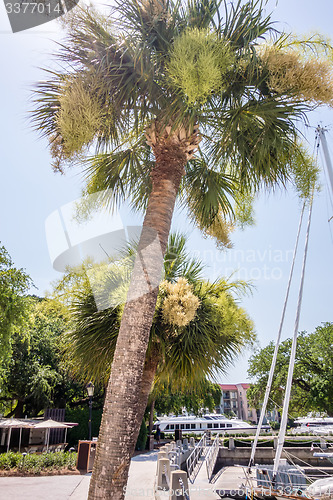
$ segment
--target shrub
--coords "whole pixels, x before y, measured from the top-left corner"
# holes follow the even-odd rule
[[[141,425],[137,441],[136,446],[136,450],[138,450],[140,451],[145,449],[147,440],[148,432],[146,424],[144,420],[143,420],[141,424]]]
[[[11,452],[0,454],[0,470],[9,470],[17,467],[20,461],[21,454],[16,453],[9,451]]]
[[[62,452],[35,454],[30,454],[24,455],[20,453],[9,452],[7,453],[0,454],[0,470],[8,470],[17,469],[20,471],[31,472],[37,474],[44,470],[58,470],[66,468],[71,470],[76,468],[77,453]]]

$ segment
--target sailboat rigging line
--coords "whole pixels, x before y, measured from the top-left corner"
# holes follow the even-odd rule
[[[304,251],[300,286],[299,291],[297,308],[295,322],[293,339],[290,358],[286,387],[283,407],[283,411],[281,419],[280,429],[278,437],[278,442],[275,457],[272,476],[273,484],[275,481],[280,461],[286,432],[288,416],[288,409],[289,405],[292,382],[296,353],[297,340],[301,308],[303,293],[305,272],[308,249],[309,235],[311,222],[313,203],[313,192],[310,201],[308,219]]]
[[[288,459],[295,467],[296,468],[300,468],[300,466],[295,463],[292,458],[292,457],[297,460],[301,462],[306,466],[311,469],[313,469],[317,472],[319,472],[323,474],[324,475],[330,476],[332,475],[328,472],[322,469],[320,469],[317,467],[315,467],[304,460],[293,454],[285,449],[285,453]],[[306,478],[311,482],[315,482],[309,477]]]
[[[278,353],[285,316],[289,295],[292,280],[294,269],[302,223],[305,207],[305,201],[302,208],[294,250],[292,263],[290,271],[286,294],[279,328],[275,347],[272,361],[269,374],[268,380],[265,392],[263,404],[261,410],[258,424],[255,437],[252,448],[251,455],[248,467],[250,472],[251,467],[254,463],[254,459],[259,438],[267,406],[272,384],[275,369]]]
[[[270,397],[269,396],[269,400],[278,408],[282,410],[283,408],[284,407],[278,404]],[[288,416],[290,419],[294,419],[298,416],[297,415],[295,416],[291,415],[288,411]]]

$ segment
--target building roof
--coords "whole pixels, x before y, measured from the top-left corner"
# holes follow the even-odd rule
[[[222,390],[226,391],[227,390],[237,390],[237,386],[234,384],[219,384]]]
[[[239,386],[240,386],[245,390],[247,390],[250,386],[250,384],[248,383],[241,383],[239,384],[219,384],[222,390],[226,391],[231,390],[238,390]]]

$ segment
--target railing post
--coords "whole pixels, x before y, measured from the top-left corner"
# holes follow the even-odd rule
[[[170,493],[169,500],[188,500],[190,499],[189,495],[189,491],[187,475],[185,471],[176,470],[171,473],[170,489]]]
[[[195,446],[195,441],[194,437],[191,437],[190,440],[190,446],[194,448]]]
[[[166,451],[162,450],[164,451],[159,451],[157,455],[157,460],[159,460],[163,458],[168,458]]]
[[[188,440],[189,439],[185,438],[183,440],[183,450],[186,451],[189,449],[188,446]]]
[[[325,438],[324,440],[321,436],[320,441],[320,448],[323,449],[327,449],[327,444],[325,440]]]
[[[228,445],[229,450],[233,450],[235,449],[235,445],[234,438],[229,437],[229,447]]]
[[[170,466],[170,460],[167,458],[162,458],[158,460],[157,465],[157,489],[160,490],[169,490],[169,486],[170,474],[171,471]]]

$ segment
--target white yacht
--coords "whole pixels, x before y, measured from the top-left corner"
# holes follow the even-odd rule
[[[298,426],[292,430],[294,434],[305,433],[321,435],[326,435],[333,434],[333,417],[315,417],[309,416],[307,417],[300,417],[296,419],[294,423]]]
[[[226,432],[231,434],[242,433],[252,434],[256,432],[256,427],[236,418],[228,418],[221,414],[206,414],[200,417],[192,416],[168,416],[158,417],[158,421],[155,422],[154,429],[158,426],[164,434],[173,433],[177,430],[181,430],[185,433],[194,433],[199,434],[205,431],[210,431],[214,433],[221,433]],[[271,430],[269,426],[263,426],[263,431]]]

